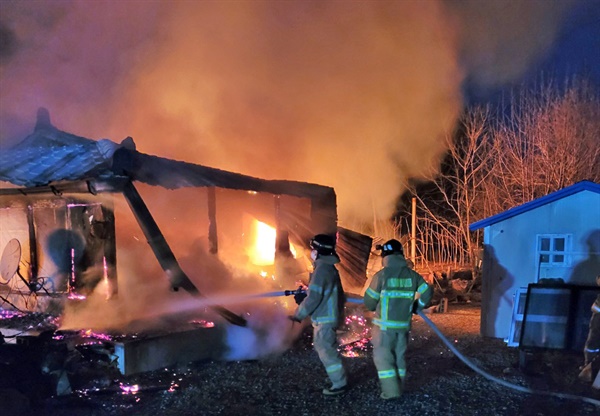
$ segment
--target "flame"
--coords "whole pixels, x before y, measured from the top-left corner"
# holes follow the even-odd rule
[[[105,299],[109,301],[111,294],[110,287],[110,283],[108,279],[108,272],[107,261],[105,256],[103,256],[103,275],[102,282],[104,286]]]
[[[264,223],[255,219],[254,224],[255,242],[254,240],[252,262],[256,265],[264,266],[265,265],[270,265],[274,263],[276,232],[275,228],[271,227],[265,223]]]
[[[252,234],[254,238],[248,251],[248,254],[253,264],[259,266],[274,265],[276,240],[276,229],[254,218],[252,226]],[[296,256],[296,250],[290,242],[290,250],[295,259]]]

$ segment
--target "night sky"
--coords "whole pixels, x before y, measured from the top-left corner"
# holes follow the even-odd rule
[[[539,84],[541,78],[554,79],[560,82],[569,79],[587,79],[596,87],[600,87],[600,1],[596,0],[588,1],[575,2],[574,6],[566,11],[556,33],[556,37],[548,49],[519,77],[509,83],[487,88],[472,82],[468,78],[464,84],[464,91],[468,103],[483,103],[495,100],[513,90],[522,87],[530,87]]]

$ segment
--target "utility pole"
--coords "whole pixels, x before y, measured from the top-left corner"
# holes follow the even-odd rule
[[[411,236],[411,259],[416,268],[416,197],[412,197],[412,203]]]

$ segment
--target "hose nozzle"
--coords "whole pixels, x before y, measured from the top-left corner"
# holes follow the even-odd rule
[[[299,286],[298,289],[294,290],[285,290],[284,293],[285,296],[295,295],[306,294],[306,290],[301,286]]]

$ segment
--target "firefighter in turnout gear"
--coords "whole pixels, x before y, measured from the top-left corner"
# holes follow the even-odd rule
[[[367,309],[375,312],[372,331],[373,359],[376,367],[381,388],[381,399],[393,399],[398,398],[402,395],[406,376],[406,366],[405,355],[411,323],[412,314],[418,312],[428,305],[433,295],[433,290],[418,273],[409,268],[405,259],[401,243],[393,239],[376,248],[381,250],[383,268],[375,274],[369,286],[364,295],[364,303]]]
[[[324,367],[331,382],[331,386],[323,389],[323,395],[337,395],[345,392],[347,385],[347,377],[338,348],[336,330],[342,322],[344,315],[345,297],[341,282],[339,273],[335,265],[341,261],[335,251],[335,239],[328,235],[318,234],[311,240],[310,245],[314,269],[311,274],[306,297],[299,305],[291,319],[299,322],[310,315],[313,328],[313,345]]]
[[[600,295],[598,295],[591,307],[592,315],[589,324],[589,330],[587,339],[584,348],[584,363],[579,378],[584,381],[591,382],[597,369],[600,365],[595,363],[600,359],[600,331]],[[596,282],[600,287],[600,274],[596,278]]]

